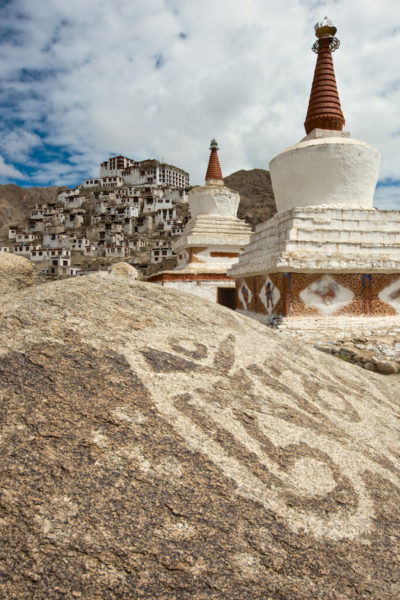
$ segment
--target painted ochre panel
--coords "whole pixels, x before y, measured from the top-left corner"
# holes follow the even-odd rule
[[[333,316],[369,314],[373,316],[387,316],[400,313],[400,274],[346,274],[294,273],[288,274],[276,273],[253,277],[244,278],[237,281],[237,305],[238,309],[265,315],[280,314],[290,316],[306,316],[329,315]]]
[[[251,289],[251,283],[250,278],[246,279],[242,279],[237,282],[237,308],[245,311],[256,312],[254,306],[253,293]]]
[[[260,291],[258,293],[258,297],[260,301],[260,307],[265,313],[269,315],[276,314],[276,307],[277,307],[282,295],[279,289],[279,285],[275,278],[272,278],[267,275],[261,283],[262,283]]]
[[[360,315],[364,314],[363,300],[363,293],[361,279],[361,275],[357,274],[292,274],[292,295],[293,299],[291,305],[290,315],[303,315],[313,310],[312,314],[329,316],[350,315]]]
[[[383,274],[381,275],[372,275],[372,282],[371,307],[372,314],[392,315],[400,313],[400,305],[397,301],[397,291],[400,287],[400,278],[400,274]],[[399,282],[397,287],[396,282]]]
[[[189,257],[189,263],[201,263],[205,262],[204,258],[202,258],[198,256],[202,251],[206,250],[206,247],[190,247],[189,249],[188,247]]]
[[[283,309],[283,300],[281,287],[282,273],[270,274],[264,276],[251,277],[242,279],[237,282],[237,305],[238,309],[266,315],[271,314],[279,314]]]

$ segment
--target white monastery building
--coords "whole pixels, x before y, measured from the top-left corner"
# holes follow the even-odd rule
[[[162,163],[154,159],[148,159],[140,162],[121,156],[111,158],[100,164],[99,179],[85,180],[85,186],[101,185],[107,188],[107,184],[111,187],[117,187],[123,183],[135,186],[142,185],[165,185],[180,189],[186,189],[189,185],[189,174],[181,169],[166,163]]]

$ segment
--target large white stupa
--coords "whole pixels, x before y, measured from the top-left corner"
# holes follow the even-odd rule
[[[296,144],[284,150],[270,162],[270,172],[278,213],[268,221],[257,226],[250,243],[228,274],[236,279],[238,303],[237,307],[251,316],[267,321],[274,315],[307,317],[328,316],[397,315],[400,311],[400,211],[380,211],[373,208],[373,196],[378,176],[380,158],[378,151],[364,142],[352,138],[342,130],[345,123],[337,90],[332,55],[339,43],[335,37],[336,27],[326,18],[315,26],[317,39],[313,48],[318,55],[305,125],[306,137]]]

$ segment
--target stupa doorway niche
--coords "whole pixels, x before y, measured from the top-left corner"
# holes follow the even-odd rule
[[[217,303],[232,309],[235,310],[236,308],[236,288],[218,287],[217,290]]]

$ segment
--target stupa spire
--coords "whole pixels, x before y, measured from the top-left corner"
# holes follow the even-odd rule
[[[316,128],[341,131],[345,123],[338,94],[332,56],[332,52],[336,50],[339,46],[339,40],[334,37],[337,29],[326,16],[323,20],[315,25],[315,34],[318,39],[314,44],[312,50],[318,54],[314,75],[306,119],[304,124],[307,135]]]
[[[218,156],[218,144],[215,139],[212,139],[210,146],[210,156],[207,170],[205,178],[206,183],[223,184],[223,178]]]

